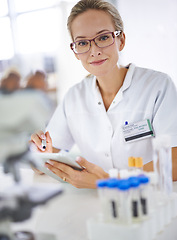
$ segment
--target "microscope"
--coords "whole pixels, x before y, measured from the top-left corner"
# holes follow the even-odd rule
[[[10,189],[6,189],[2,192],[0,192],[0,240],[38,240],[33,233],[20,231],[15,233],[12,230],[11,226],[12,222],[21,222],[30,218],[33,210],[36,206],[45,204],[46,203],[63,192],[62,187],[58,184],[33,185],[31,186],[24,185],[20,177],[20,164],[26,164],[37,168],[39,159],[35,158],[29,150],[29,145],[30,135],[37,130],[42,129],[43,131],[54,109],[48,97],[40,91],[34,90],[19,90],[12,93],[6,94],[0,93],[0,165],[5,174],[11,174],[14,180],[14,184]],[[46,237],[44,239],[50,239],[52,238]]]

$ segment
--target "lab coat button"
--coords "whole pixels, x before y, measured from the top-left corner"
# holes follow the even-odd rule
[[[101,102],[98,102],[99,105],[101,105]]]
[[[105,156],[108,157],[109,157],[109,153],[105,153]]]

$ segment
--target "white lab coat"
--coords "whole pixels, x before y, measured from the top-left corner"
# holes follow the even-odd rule
[[[153,149],[152,144],[152,137],[130,142],[125,142],[122,127],[126,122],[131,123],[137,122],[146,119],[150,119],[155,136],[166,134],[171,137],[171,147],[177,146],[177,92],[174,84],[168,75],[153,70],[137,67],[133,64],[130,64],[124,82],[107,111],[105,109],[102,98],[96,83],[96,77],[92,76],[88,78],[70,88],[61,104],[57,108],[47,128],[51,135],[53,142],[53,146],[60,149],[70,150],[73,144],[77,144],[82,154],[81,155],[89,161],[100,166],[106,171],[114,167],[119,169],[128,168],[128,156],[142,157],[144,164],[152,160]]]

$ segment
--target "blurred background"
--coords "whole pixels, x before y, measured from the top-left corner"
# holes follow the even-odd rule
[[[36,88],[46,92],[51,99],[57,104],[62,100],[64,95],[69,87],[82,80],[87,74],[80,63],[75,57],[70,49],[69,45],[71,41],[66,24],[68,16],[72,7],[78,1],[72,0],[0,0],[0,80],[1,88],[6,89],[8,86],[10,89],[27,88]],[[126,45],[121,54],[121,64],[125,65],[131,63],[140,66],[154,69],[169,74],[177,86],[177,0],[150,0],[146,1],[138,0],[110,0],[118,9],[123,19],[125,28],[126,40]],[[9,84],[9,78],[13,79],[13,84]]]

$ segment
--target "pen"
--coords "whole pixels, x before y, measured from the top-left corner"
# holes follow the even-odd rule
[[[42,148],[45,149],[46,149],[46,139],[43,139],[42,142]]]

